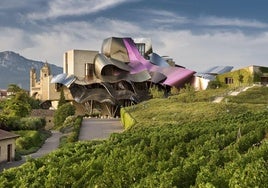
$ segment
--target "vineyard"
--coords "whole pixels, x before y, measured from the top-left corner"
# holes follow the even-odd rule
[[[154,99],[127,109],[138,123],[121,134],[115,133],[106,141],[78,142],[74,144],[68,144],[62,148],[42,158],[36,159],[30,159],[21,167],[7,170],[0,174],[0,187],[108,187],[147,187],[223,187],[268,187],[268,114],[267,103],[259,104],[253,104],[229,103],[217,104],[206,102],[199,102],[183,103],[174,98]]]

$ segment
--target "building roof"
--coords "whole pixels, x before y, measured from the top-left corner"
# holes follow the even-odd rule
[[[207,70],[202,72],[202,73],[207,74],[216,75],[224,73],[229,72],[233,69],[233,66],[215,66],[213,67],[212,67]]]
[[[0,130],[0,141],[3,140],[15,138],[16,138],[20,136],[13,133],[6,131],[5,131],[1,129]]]
[[[214,80],[216,75],[222,74],[228,72],[229,72],[234,68],[231,66],[215,66],[210,68],[205,71],[201,72],[195,74],[195,76],[203,78],[209,80]]]

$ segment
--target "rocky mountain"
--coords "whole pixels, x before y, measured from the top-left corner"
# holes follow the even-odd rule
[[[30,70],[31,68],[35,68],[37,73],[37,78],[39,78],[39,72],[40,70],[43,66],[45,62],[37,61],[28,59],[14,52],[10,51],[3,51],[5,52],[0,52],[0,89],[5,89],[7,88],[9,84],[16,84],[22,88],[28,90],[29,90],[30,74]],[[56,75],[62,73],[63,71],[62,67],[57,66],[53,64],[49,64],[51,71],[52,75]]]

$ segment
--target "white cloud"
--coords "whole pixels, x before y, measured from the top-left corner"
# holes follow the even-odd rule
[[[36,60],[45,61],[62,66],[63,57],[63,53],[68,50],[73,49],[82,49],[95,50],[100,51],[101,49],[102,41],[106,38],[113,36],[120,37],[131,37],[135,35],[140,36],[138,33],[141,31],[141,28],[133,24],[127,22],[116,20],[112,20],[103,18],[99,18],[94,22],[90,23],[88,22],[71,22],[67,24],[59,24],[55,25],[42,33],[31,34],[20,30],[16,30],[8,29],[3,33],[3,43],[0,43],[0,49],[7,50],[13,50],[18,53],[28,58]],[[27,42],[30,42],[22,39],[31,37],[31,45]],[[10,40],[8,39],[10,36]]]
[[[150,18],[150,22],[152,22],[158,24],[185,24],[190,22],[191,21],[187,18],[183,16],[178,15],[172,12],[164,10],[146,9],[142,9],[137,11],[142,13],[140,14],[148,14]]]
[[[268,34],[262,34],[253,36],[244,34],[240,32],[217,32],[213,34],[203,34],[195,35],[190,31],[184,30],[186,31],[174,31],[166,33],[164,30],[158,33],[154,33],[154,37],[153,42],[156,40],[161,40],[162,45],[157,46],[157,50],[155,46],[155,49],[162,55],[168,55],[172,57],[176,60],[176,63],[191,69],[201,71],[206,69],[215,65],[230,65],[236,68],[242,67],[250,65],[268,65],[267,61],[268,57],[267,51],[268,49]],[[161,38],[160,36],[166,36]]]
[[[113,7],[117,6],[123,3],[130,2],[127,0],[89,0],[91,1],[85,0],[75,0],[77,1],[69,0],[54,0],[49,2],[49,9],[47,12],[39,13],[41,12],[32,13],[28,15],[28,18],[35,20],[42,19],[50,18],[54,18],[62,16],[73,16],[89,14],[94,13]]]
[[[18,29],[2,28],[0,30],[1,34],[0,39],[1,40],[0,47],[1,51],[8,50],[12,50],[30,59],[46,61],[62,66],[63,56],[64,52],[71,49],[81,49],[96,50],[100,51],[103,39],[113,36],[118,37],[150,37],[152,40],[153,50],[160,55],[167,55],[171,57],[179,64],[193,70],[201,71],[215,65],[231,65],[237,67],[241,67],[255,64],[258,65],[268,66],[268,32],[263,32],[257,35],[252,35],[237,31],[221,32],[223,31],[216,31],[199,34],[196,34],[189,30],[163,30],[153,28],[144,30],[144,28],[137,24],[118,20],[113,20],[105,18],[100,18],[92,22],[73,22],[66,24],[57,24],[42,33],[29,33]]]
[[[3,51],[15,49],[20,50],[25,48],[27,43],[28,46],[30,46],[34,45],[31,40],[23,30],[12,28],[1,27],[0,30],[1,35],[0,36],[0,42],[1,40],[0,47],[1,51]]]
[[[256,20],[249,20],[234,18],[225,18],[215,17],[209,16],[211,17],[203,17],[199,18],[196,22],[196,24],[200,25],[211,26],[226,26],[243,27],[260,28],[267,28],[268,26],[268,24],[266,23],[261,22]]]

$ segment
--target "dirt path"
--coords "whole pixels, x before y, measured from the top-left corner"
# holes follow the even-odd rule
[[[117,132],[121,132],[123,131],[123,127],[120,121],[120,119],[106,119],[88,118],[84,118],[80,131],[79,140],[90,140],[103,139],[107,139],[110,135],[111,134]]]
[[[250,88],[254,87],[252,86],[247,86],[249,87],[244,87],[241,91],[241,89],[237,91],[233,91],[229,93],[228,94],[228,95],[233,96],[237,96],[238,94],[247,90]],[[225,98],[221,96],[219,97],[217,97],[211,102],[215,103],[219,103]]]

